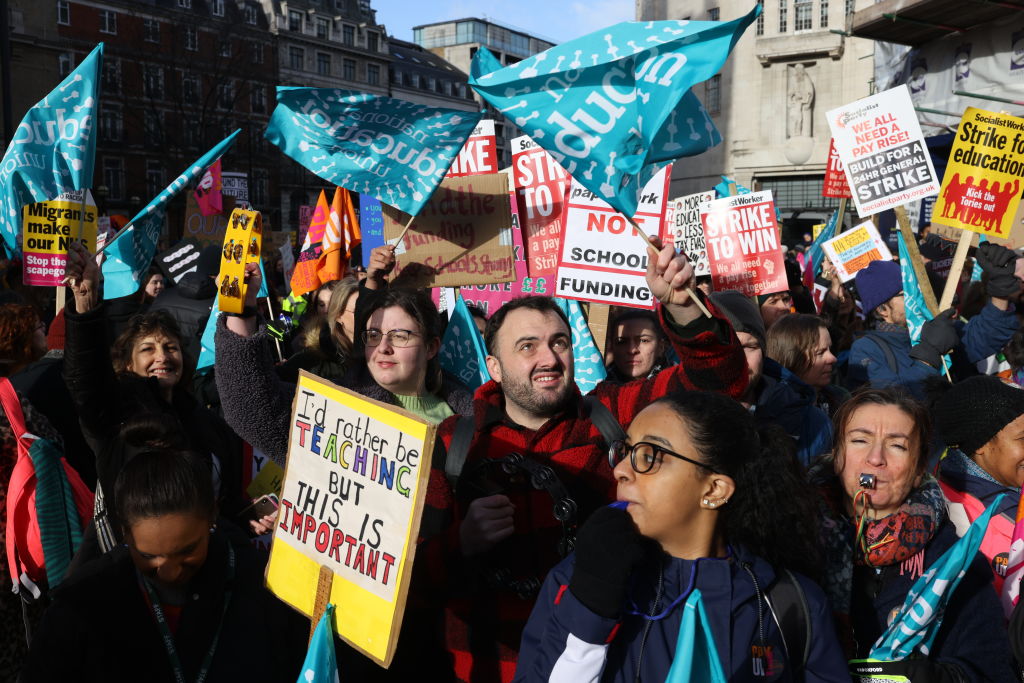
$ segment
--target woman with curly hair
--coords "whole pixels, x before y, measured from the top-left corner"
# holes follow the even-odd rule
[[[7,377],[16,373],[43,356],[47,352],[46,326],[32,306],[18,304],[0,305],[0,376]]]

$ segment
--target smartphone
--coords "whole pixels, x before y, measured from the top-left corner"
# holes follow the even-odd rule
[[[275,514],[279,507],[279,500],[277,496],[271,493],[254,500],[252,504],[245,508],[239,515],[244,519],[255,520],[259,520],[266,516]]]

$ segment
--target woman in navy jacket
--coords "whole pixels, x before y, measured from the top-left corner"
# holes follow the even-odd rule
[[[610,453],[618,486],[618,503],[595,512],[579,532],[575,552],[549,574],[524,633],[516,681],[664,681],[675,657],[684,602],[694,589],[699,589],[723,672],[729,681],[850,681],[823,592],[803,575],[789,572],[815,573],[818,566],[813,495],[803,480],[790,440],[774,425],[759,430],[753,418],[739,404],[716,394],[689,392],[667,396],[642,411],[631,424],[626,441],[614,444]],[[786,600],[776,582],[791,588]]]

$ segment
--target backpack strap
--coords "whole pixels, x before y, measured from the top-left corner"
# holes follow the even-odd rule
[[[595,396],[588,394],[582,400],[585,407],[585,412],[600,433],[605,443],[606,450],[615,440],[624,440],[626,436],[625,432],[616,418],[606,406]]]
[[[24,442],[24,437],[27,432],[26,421],[21,406],[20,400],[13,386],[8,378],[0,378],[0,402],[11,426],[14,431],[14,435],[19,444],[27,448],[28,444]]]
[[[788,569],[778,567],[776,580],[768,589],[769,606],[774,616],[783,638],[783,642],[793,675],[792,680],[796,682],[803,681],[812,637],[810,612],[804,591],[795,577]]]
[[[475,430],[475,424],[473,416],[462,416],[457,420],[450,445],[447,450],[444,464],[445,474],[453,491],[457,488],[457,483],[464,467]]]
[[[893,351],[890,344],[882,336],[871,331],[867,331],[861,336],[873,341],[882,351],[886,359],[887,364],[891,372],[895,374],[898,373],[898,365]]]

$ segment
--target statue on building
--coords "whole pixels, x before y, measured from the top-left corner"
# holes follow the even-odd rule
[[[787,127],[787,138],[812,137],[812,117],[815,92],[813,83],[803,64],[797,64],[790,74],[788,94]]]

